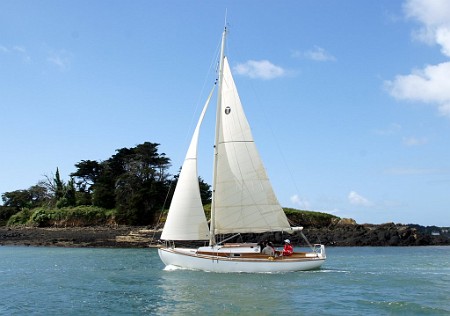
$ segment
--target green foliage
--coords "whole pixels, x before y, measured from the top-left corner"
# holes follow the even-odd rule
[[[211,204],[207,204],[203,206],[205,213],[206,218],[209,219],[210,219],[211,215]]]
[[[202,202],[203,205],[210,204],[212,196],[211,185],[207,184],[200,176],[199,178],[199,183],[200,191]]]
[[[61,208],[65,207],[74,206],[77,204],[76,201],[76,193],[74,185],[74,181],[72,177],[67,184],[62,183],[62,196],[57,200],[56,205],[57,208]]]
[[[37,225],[37,226],[42,227],[48,226],[49,220],[53,217],[55,217],[55,211],[57,210],[51,209],[53,210],[40,209],[36,209],[32,215],[31,214],[30,222]],[[56,213],[57,214],[60,212]]]
[[[65,186],[63,182],[60,178],[59,172],[59,168],[57,168],[54,180],[54,184],[55,192],[54,191],[56,201],[58,201],[65,196]]]
[[[75,226],[92,226],[110,224],[115,223],[115,218],[116,214],[115,210],[108,210],[92,206],[80,206],[76,207],[66,207],[58,209],[52,208],[38,208],[31,210],[24,210],[12,216],[8,222],[8,226],[23,225],[27,224],[42,227],[54,226],[58,227]]]
[[[51,198],[47,189],[42,183],[37,183],[39,184],[33,186],[26,190],[18,190],[9,192],[5,192],[2,196],[3,204],[8,207],[12,207],[19,211],[24,208],[31,208],[41,206],[48,202]]]
[[[30,218],[33,213],[34,212],[28,209],[23,209],[23,210],[11,216],[7,222],[7,225],[10,226],[25,225],[29,222]]]
[[[10,217],[18,213],[19,211],[17,208],[13,207],[4,206],[0,206],[0,226],[4,226],[6,224]]]
[[[4,203],[5,206],[8,206],[13,207],[19,210],[22,208],[27,207],[31,204],[31,198],[30,194],[28,190],[15,190],[17,191],[7,192],[3,194],[2,195],[2,199]]]
[[[77,171],[70,174],[71,177],[75,177],[78,181],[76,183],[78,191],[91,193],[92,187],[97,181],[99,177],[103,171],[103,167],[99,162],[90,160],[83,160],[75,165]]]
[[[115,205],[118,211],[118,221],[127,224],[135,225],[138,224],[151,224],[154,220],[155,212],[162,208],[169,188],[166,171],[170,165],[170,160],[164,154],[158,154],[157,149],[159,144],[146,142],[133,148],[122,148],[109,161],[110,166],[112,173],[118,175],[115,182]]]
[[[284,208],[285,213],[290,221],[304,227],[325,227],[331,225],[335,220],[339,219],[339,217],[329,214],[321,212],[310,211],[300,210],[289,208]]]

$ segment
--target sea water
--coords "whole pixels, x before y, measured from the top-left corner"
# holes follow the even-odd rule
[[[165,268],[159,259],[156,249],[115,249],[24,247],[0,247],[0,315],[7,315],[276,315],[450,315],[450,247],[357,247],[327,248],[328,259],[320,270],[277,274],[225,274]]]

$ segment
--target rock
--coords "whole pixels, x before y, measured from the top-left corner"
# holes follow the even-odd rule
[[[336,225],[338,226],[347,225],[355,225],[357,224],[355,220],[350,218],[341,218],[337,223]]]

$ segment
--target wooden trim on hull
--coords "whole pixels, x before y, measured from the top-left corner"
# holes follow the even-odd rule
[[[307,253],[301,252],[303,253],[298,253],[294,252],[291,256],[269,256],[264,254],[256,253],[235,253],[217,252],[213,252],[197,251],[196,254],[197,256],[212,257],[219,259],[233,259],[237,261],[241,260],[243,261],[247,261],[251,260],[252,261],[256,260],[261,261],[284,261],[288,260],[292,261],[303,260],[319,259],[319,256],[316,254],[311,254],[311,256],[307,256]]]

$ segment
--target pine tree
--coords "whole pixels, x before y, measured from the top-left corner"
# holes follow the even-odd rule
[[[65,194],[64,185],[63,181],[60,178],[59,172],[59,168],[57,167],[54,180],[55,194],[55,200],[57,201],[64,197]]]

